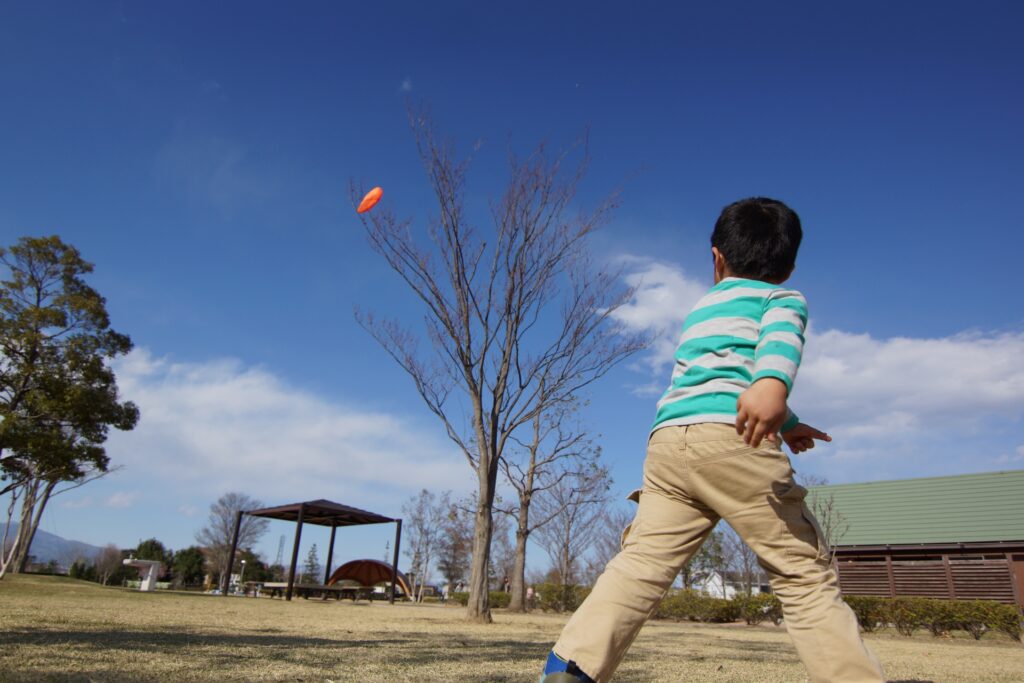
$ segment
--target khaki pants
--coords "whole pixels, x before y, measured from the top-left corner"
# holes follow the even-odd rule
[[[622,551],[610,561],[590,595],[570,619],[553,650],[562,658],[571,660],[599,683],[607,683],[645,621],[651,616],[682,567],[698,549],[720,519],[725,519],[756,553],[783,607],[786,627],[813,683],[864,682],[878,683],[885,680],[880,665],[861,640],[855,616],[843,602],[816,523],[803,501],[807,491],[796,483],[789,458],[768,441],[757,449],[746,446],[730,425],[707,423],[684,427],[667,427],[656,430],[650,439],[637,515],[624,535]]]

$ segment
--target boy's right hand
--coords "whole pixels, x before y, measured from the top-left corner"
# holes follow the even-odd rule
[[[782,434],[782,438],[794,454],[800,453],[813,448],[815,439],[827,442],[832,442],[831,436],[806,424],[798,423],[796,426]]]
[[[771,377],[766,377],[755,382],[738,397],[736,429],[748,445],[755,448],[759,446],[763,438],[767,437],[772,441],[787,418],[787,387],[782,381]]]

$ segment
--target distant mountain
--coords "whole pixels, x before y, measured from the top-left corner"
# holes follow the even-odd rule
[[[60,565],[67,567],[78,559],[92,560],[101,552],[102,548],[79,541],[69,540],[41,530],[37,530],[29,553],[34,556],[36,562],[45,563],[55,561]],[[12,523],[8,536],[9,541],[17,534],[18,523]],[[0,524],[0,534],[2,534],[2,524]]]

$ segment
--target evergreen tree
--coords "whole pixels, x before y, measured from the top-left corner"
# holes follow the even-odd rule
[[[303,583],[320,583],[322,578],[321,574],[322,568],[318,556],[317,545],[314,543],[310,548],[303,566]]]
[[[198,546],[190,546],[174,554],[172,564],[175,586],[187,586],[200,585],[204,577],[204,554]]]
[[[9,547],[5,532],[0,541],[0,576],[9,569],[18,572],[26,570],[31,543],[46,505],[63,481],[81,485],[108,472],[109,459],[103,446],[110,429],[133,430],[139,415],[136,405],[119,401],[116,379],[107,362],[131,350],[131,339],[111,329],[103,297],[82,279],[94,269],[75,248],[54,237],[21,239],[9,249],[0,249],[0,267],[7,271],[7,278],[0,281],[0,495],[8,494],[8,520],[13,516],[16,503],[21,503],[19,530]]]

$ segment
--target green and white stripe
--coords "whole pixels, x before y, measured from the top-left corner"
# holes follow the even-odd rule
[[[736,400],[755,381],[768,377],[779,379],[791,390],[802,355],[807,317],[807,302],[799,292],[761,281],[727,277],[712,288],[696,305],[687,317],[675,357],[676,361],[670,386],[659,402],[654,428],[707,422],[734,423],[736,418]],[[797,423],[797,417],[791,413],[782,429],[789,429]]]

